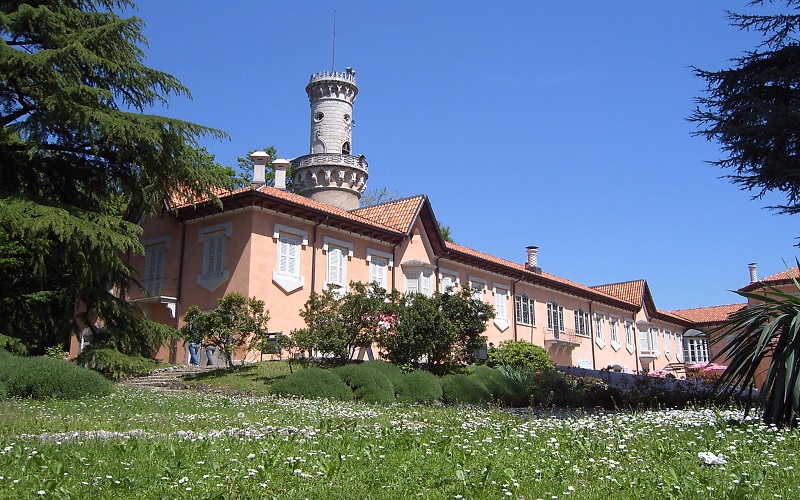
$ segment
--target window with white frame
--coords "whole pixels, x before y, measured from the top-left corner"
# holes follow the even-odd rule
[[[523,294],[515,296],[515,319],[517,323],[527,325],[535,325],[535,301],[528,296],[524,291]]]
[[[618,326],[619,320],[614,317],[610,317],[609,322],[610,338],[612,346],[616,351],[621,345],[619,341]]]
[[[483,295],[487,287],[486,281],[478,278],[473,277],[469,277],[469,285],[472,292],[472,298],[477,301],[483,301]]]
[[[366,252],[366,259],[369,264],[370,278],[370,283],[374,283],[386,290],[388,290],[388,269],[393,266],[393,261],[392,254],[371,249],[368,248]]]
[[[304,278],[301,273],[301,249],[308,245],[308,235],[307,231],[275,223],[273,238],[277,244],[277,258],[276,267],[273,273],[273,281],[288,294],[304,286]]]
[[[679,333],[675,333],[675,342],[676,360],[683,363],[683,356],[684,352],[683,345],[683,336]]]
[[[439,276],[440,288],[440,292],[444,293],[451,292],[455,292],[455,287],[458,286],[459,281],[458,277],[458,273],[448,270],[440,269]]]
[[[635,332],[633,323],[630,321],[625,321],[624,325],[626,338],[626,348],[629,352],[633,353],[635,350]]]
[[[563,306],[561,306],[555,301],[547,303],[548,329],[557,332],[562,332],[565,330],[564,325],[563,310]]]
[[[664,340],[664,344],[665,348],[664,350],[666,358],[670,360],[672,352],[671,347],[671,332],[667,330],[664,330],[663,334]]]
[[[494,283],[495,309],[495,314],[494,323],[502,332],[509,327],[508,316],[508,306],[509,288]]]
[[[694,337],[684,337],[684,362],[688,364],[704,363],[709,361],[708,350],[708,344],[706,338]]]
[[[574,310],[574,318],[575,330],[576,334],[583,336],[590,337],[591,335],[591,329],[590,316],[588,312],[584,312],[581,307],[580,309]]]
[[[656,354],[658,351],[658,328],[651,328],[645,331],[641,331],[640,335],[641,339],[641,343],[640,347],[642,351],[651,354]]]
[[[347,261],[353,256],[353,245],[347,242],[327,237],[323,239],[323,250],[327,257],[327,278],[325,284],[326,287],[331,287],[345,293],[347,289]]]
[[[595,339],[597,344],[601,346],[605,346],[605,341],[603,333],[603,317],[599,314],[595,314],[594,318],[595,322]]]
[[[225,268],[226,242],[227,238],[231,236],[232,232],[232,223],[224,223],[202,228],[198,232],[198,243],[203,243],[203,257],[201,273],[197,277],[197,283],[208,290],[213,290],[223,282],[228,279],[228,272]]]
[[[433,292],[433,273],[432,266],[408,266],[404,264],[403,271],[405,279],[405,293],[420,293],[430,297]]]

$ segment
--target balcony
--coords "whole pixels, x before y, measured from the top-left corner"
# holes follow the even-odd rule
[[[178,279],[161,277],[157,278],[141,280],[139,288],[132,288],[129,292],[129,300],[134,301],[157,301],[161,298],[173,298],[177,297]]]
[[[639,357],[642,359],[656,359],[660,357],[661,353],[657,348],[644,345],[640,347]]]
[[[545,349],[549,349],[553,347],[564,350],[571,349],[581,345],[581,337],[578,336],[573,329],[566,329],[562,331],[546,330],[544,338]]]

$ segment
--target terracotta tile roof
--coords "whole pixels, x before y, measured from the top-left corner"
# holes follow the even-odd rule
[[[613,305],[619,305],[620,298],[573,281],[544,272],[535,272],[529,269],[524,265],[503,259],[469,248],[448,241],[446,244],[449,251],[457,252],[463,254],[501,266],[525,275],[526,281],[536,284],[553,287],[557,289],[567,289],[574,294],[579,294],[586,297],[590,297],[596,300]]]
[[[725,322],[729,315],[746,307],[746,303],[733,304],[694,308],[671,311],[672,314],[686,319],[694,323],[703,324],[713,324]]]
[[[797,266],[794,267],[761,279],[759,281],[751,283],[741,288],[740,291],[751,291],[764,286],[771,286],[791,283],[791,278],[800,278],[800,273]]]
[[[425,199],[421,194],[417,196],[411,197],[371,206],[357,209],[350,213],[364,218],[393,228],[398,231],[408,233]]]
[[[645,280],[635,280],[623,282],[596,286],[591,288],[619,298],[624,301],[641,306],[645,287]]]
[[[206,202],[210,200],[210,198],[201,198],[193,196],[192,193],[179,192],[173,193],[171,205],[173,209],[178,209]],[[244,186],[233,190],[226,188],[211,188],[210,191],[220,199],[240,192],[247,191],[251,189],[249,186]]]

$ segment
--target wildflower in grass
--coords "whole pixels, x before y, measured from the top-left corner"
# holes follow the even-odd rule
[[[699,452],[697,456],[703,462],[708,465],[722,465],[727,464],[727,460],[723,456],[722,454],[716,455],[711,452]]]

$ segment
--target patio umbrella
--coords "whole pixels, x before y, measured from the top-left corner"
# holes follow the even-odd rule
[[[656,370],[648,371],[647,375],[651,377],[658,377],[663,378],[671,374],[670,372],[660,369]]]
[[[699,362],[701,363],[697,363],[690,365],[686,366],[686,370],[691,371],[698,371],[704,368],[710,364],[707,362]]]
[[[726,370],[728,367],[724,365],[720,365],[716,363],[710,363],[702,369],[703,372],[707,372],[722,371]]]

